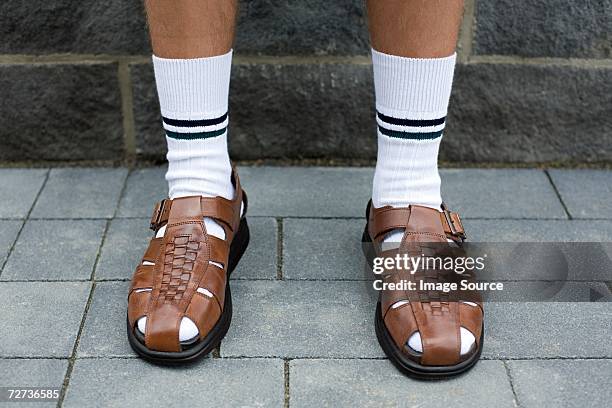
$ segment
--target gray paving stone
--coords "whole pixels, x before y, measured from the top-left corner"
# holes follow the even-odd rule
[[[535,361],[509,361],[508,364],[519,403],[521,407],[529,408],[534,407],[600,407],[607,406],[612,398],[612,389],[609,384],[612,376],[612,360],[553,360]]]
[[[474,242],[606,242],[612,242],[612,221],[604,220],[593,221],[583,220],[486,220],[468,219],[463,221],[468,235],[469,241]]]
[[[348,168],[294,168],[250,167],[242,170],[245,187],[251,185],[254,193],[252,211],[264,215],[311,217],[331,216],[344,217],[364,217],[365,205],[371,194],[372,169]],[[511,169],[445,169],[440,172],[443,180],[443,195],[451,208],[459,212],[464,218],[566,218],[564,210],[546,176],[543,172],[535,170]],[[269,193],[279,192],[281,196],[274,196]],[[315,196],[310,191],[318,191]]]
[[[127,179],[127,183],[124,194],[120,202],[117,215],[120,217],[151,217],[155,204],[162,199],[167,197],[168,193],[167,183],[164,178],[166,167],[154,167],[152,168],[138,169],[131,172]]]
[[[470,242],[474,242],[474,253],[487,254],[487,272],[479,278],[490,279],[517,279],[521,280],[534,279],[564,281],[568,279],[584,281],[612,281],[612,221],[556,220],[549,221],[531,220],[464,220]]]
[[[250,214],[270,216],[326,217],[363,217],[365,205],[371,194],[371,184],[373,172],[371,168],[265,167],[240,167],[240,173],[243,184],[250,197]],[[564,219],[566,214],[545,174],[538,170],[516,169],[442,169],[443,195],[451,209],[459,211],[464,218],[541,218]],[[125,196],[120,203],[119,216],[136,217],[149,217],[154,203],[167,194],[167,186],[164,179],[165,167],[135,170],[129,177]],[[150,210],[145,204],[151,202]],[[321,192],[313,196],[312,191]]]
[[[0,287],[0,340],[0,357],[69,357],[72,351],[89,293],[91,284],[87,282],[1,282]]]
[[[2,280],[61,280],[90,279],[105,227],[105,221],[99,220],[29,220],[25,225],[6,264],[1,277]]]
[[[231,279],[275,279],[277,275],[277,224],[276,220],[272,218],[256,217],[249,217],[248,221],[250,232],[250,238],[249,245],[246,251],[235,270],[231,273]]]
[[[163,367],[146,363],[139,359],[84,359],[76,362],[64,403],[64,407],[118,407],[127,406],[175,406],[178,400],[184,406],[271,406],[282,407],[284,398],[283,361],[274,359],[205,359],[194,365],[175,367]]]
[[[21,228],[23,221],[14,221],[0,220],[0,266],[4,264],[9,251],[15,240],[19,230]]]
[[[608,0],[591,1],[578,4],[571,0],[540,0],[534,1],[490,0],[476,3],[476,18],[477,22],[474,43],[474,52],[478,54],[490,54],[517,55],[529,57],[559,57],[608,58],[612,57],[612,49],[610,36],[612,1]]]
[[[536,304],[488,304],[486,321],[487,333],[485,355],[491,358],[536,358],[609,356],[611,352],[604,340],[605,334],[610,330],[608,322],[609,310],[608,305],[550,303]],[[278,334],[273,323],[266,320],[260,320],[260,303],[255,306],[255,320],[264,327],[244,327],[242,320],[234,323],[236,334],[232,333],[224,340],[222,351],[223,355],[263,355],[310,356],[318,354],[308,351],[304,353],[303,343],[309,338],[298,333],[287,334],[286,331],[303,330],[303,327],[291,327],[281,333],[281,348],[267,341],[262,343],[260,338],[273,338],[272,332]],[[284,298],[280,298],[278,309],[293,308],[295,300],[286,301],[286,293]],[[273,300],[280,297],[255,288],[257,296]],[[243,284],[238,296],[235,289],[234,298],[239,302],[249,301],[251,297],[245,300],[243,292],[245,287]],[[582,338],[575,331],[585,329],[594,336],[591,340]],[[294,324],[299,320],[313,321],[312,315],[306,311],[306,318],[299,317],[291,320]],[[279,313],[264,305],[269,314],[276,318]],[[327,337],[346,336],[344,328],[339,334]],[[315,330],[312,338],[320,338],[319,330]],[[568,309],[567,316],[575,316],[568,321],[564,315]],[[338,354],[337,350],[329,350],[329,354]],[[328,305],[322,305],[321,309],[328,310]],[[554,333],[552,338],[548,335],[552,329]],[[367,354],[377,350],[369,349]],[[555,308],[560,304],[560,311]],[[306,348],[311,348],[316,345],[310,345]],[[248,315],[245,320],[252,319]],[[375,343],[371,347],[378,348]],[[595,317],[602,313],[602,317]]]
[[[491,303],[496,302],[547,302],[547,304],[554,302],[612,302],[612,293],[605,283],[588,281],[580,282],[551,281],[545,280],[549,277],[532,276],[530,281],[530,277],[521,275],[516,278],[509,273],[499,274],[489,277],[485,280],[496,282],[501,282],[503,285],[503,291],[484,291],[483,296],[484,300]]]
[[[312,167],[242,167],[240,171],[242,184],[249,195],[250,213],[256,215],[274,216],[321,217],[360,217],[364,215],[367,202],[371,195],[372,169],[352,168]]]
[[[484,357],[499,359],[536,358],[610,358],[612,354],[612,344],[609,339],[612,328],[612,303],[548,303],[487,303],[485,307],[485,338],[483,352]]]
[[[612,222],[603,221],[549,220],[484,220],[466,219],[464,223],[468,233],[469,242],[474,244],[474,249],[488,254],[488,265],[496,273],[491,275],[487,272],[486,279],[496,279],[531,280],[535,279],[560,280],[570,279],[587,281],[598,280],[611,280]],[[360,245],[364,221],[357,219],[346,220],[284,219],[283,275],[286,279],[357,280],[371,280],[373,276],[369,270],[364,270],[364,259]],[[551,260],[545,255],[558,249],[568,265],[565,272],[554,270],[556,263],[548,265],[542,263]],[[515,256],[517,250],[523,256],[503,269],[502,263]],[[552,242],[557,244],[547,245],[543,242]]]
[[[292,360],[290,364],[290,407],[310,407],[314,406],[329,407],[349,406],[370,407],[476,407],[514,407],[515,403],[510,385],[503,363],[499,361],[480,361],[474,369],[462,376],[447,381],[427,382],[411,380],[402,374],[387,360]]]
[[[149,218],[127,219],[117,218],[112,220],[102,249],[96,272],[96,279],[130,279],[137,265],[141,260],[153,232],[149,228]],[[248,248],[235,271],[231,275],[231,279],[275,279],[277,274],[277,233],[276,220],[271,218],[255,217],[248,218],[251,236]]]
[[[33,387],[44,389],[53,388],[61,388],[68,365],[68,360],[50,359],[2,359],[0,362],[0,387],[12,387],[16,388]],[[50,401],[46,402],[36,402],[35,407],[55,407],[57,402]],[[10,408],[15,406],[15,402],[0,402],[0,407]]]
[[[612,241],[612,223],[602,224],[611,231],[602,228],[601,222],[560,220],[546,221],[518,220],[475,220],[467,219],[465,223],[469,236],[471,254],[475,256],[487,255],[487,272],[479,275],[480,280],[549,280],[564,281],[568,279],[586,281],[612,281],[612,261],[609,254],[612,254],[612,243],[601,243],[596,241],[603,240]],[[374,275],[366,268],[361,246],[361,237],[364,221],[356,219],[345,220],[295,219],[284,219],[283,275],[285,279],[350,280],[372,280]],[[547,240],[559,242],[553,244],[533,243]],[[578,243],[567,243],[572,240],[586,241]],[[533,290],[542,289],[537,285]]]
[[[48,170],[38,169],[0,169],[0,206],[0,218],[25,218],[42,186]]]
[[[571,215],[574,218],[605,218],[612,219],[612,171],[606,170],[549,170],[550,175]]]
[[[243,356],[300,357],[382,357],[383,353],[375,338],[373,320],[376,300],[369,284],[364,282],[349,282],[239,281],[232,284],[233,305],[234,309],[232,325],[221,346],[221,355],[225,357]]]
[[[127,219],[119,218],[115,218],[111,222],[103,245],[101,249],[100,256],[96,270],[95,279],[130,279],[136,267],[141,260],[144,253],[153,234],[149,227],[150,218]]]
[[[48,180],[31,214],[31,218],[111,218],[114,214],[127,173],[127,169],[94,168],[68,168],[51,170]]]
[[[361,241],[365,220],[344,220],[330,219],[326,220],[314,219],[284,219],[283,224],[283,278],[288,279],[320,279],[324,280],[337,279],[357,280],[365,278],[362,274],[364,263],[364,258],[361,247]]]
[[[91,160],[121,160],[124,150],[120,93],[117,75],[118,69],[116,63],[67,64],[12,64],[0,65],[0,94],[11,95],[11,102],[2,105],[1,114],[8,119],[0,131],[3,144],[0,154],[0,161],[22,161],[63,160],[68,161]],[[37,37],[51,38],[53,35],[42,35],[37,31]],[[4,20],[5,14],[0,11],[0,19]],[[61,26],[62,22],[52,17]]]
[[[249,194],[252,214],[273,216],[322,217],[364,217],[365,206],[371,195],[371,186],[373,172],[371,168],[275,167],[245,167],[241,169],[242,182]],[[445,169],[441,171],[443,196],[452,209],[458,212],[465,218],[566,218],[565,212],[545,174],[537,170],[511,169]]]
[[[519,169],[446,169],[441,172],[443,198],[451,210],[456,211],[465,218],[567,218],[564,210],[549,181],[544,172],[537,170]]]
[[[362,217],[370,194],[373,169],[348,168],[290,167],[240,167],[239,171],[241,182],[249,197],[249,214],[257,216],[293,216],[308,217],[335,216],[339,217],[356,216]],[[165,167],[135,170],[128,178],[126,190],[118,211],[119,217],[150,217],[155,202],[167,195],[167,184],[164,179]],[[311,193],[317,192],[316,196]]]
[[[233,324],[221,348],[222,356],[325,357],[379,357],[383,355],[374,336],[373,321],[376,298],[369,282],[303,282],[287,281],[259,282],[238,282],[233,284],[234,313]],[[606,340],[612,329],[612,303],[520,303],[494,302],[486,304],[485,339],[484,355],[490,358],[607,357],[612,356],[612,345]]]
[[[129,346],[126,334],[127,297],[129,288],[129,282],[97,282],[79,343],[77,353],[78,357],[135,357],[136,355]]]

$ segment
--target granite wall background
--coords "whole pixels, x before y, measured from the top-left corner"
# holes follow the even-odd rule
[[[441,159],[452,162],[557,163],[612,162],[612,0],[467,0],[459,46],[459,62]],[[7,0],[0,4],[0,161],[119,161],[127,159],[162,159],[165,151],[150,60],[150,49],[140,0],[49,0],[42,2]],[[376,151],[371,70],[365,10],[361,0],[242,0],[232,81],[230,144],[234,159],[374,159]]]

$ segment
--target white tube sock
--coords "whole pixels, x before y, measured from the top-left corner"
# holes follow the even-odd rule
[[[411,204],[421,205],[441,209],[440,180],[437,164],[439,146],[445,122],[452,84],[456,54],[443,58],[430,59],[410,58],[390,55],[372,50],[378,129],[378,149],[377,162],[373,185],[373,203],[376,208],[383,206],[406,207]]]
[[[174,198],[194,195],[219,196],[231,199],[234,193],[234,189],[231,183],[231,165],[227,148],[228,100],[232,55],[232,50],[223,55],[196,59],[166,59],[153,56],[153,63],[161,110],[168,148],[167,158],[169,163],[166,179],[169,185],[169,198]]]

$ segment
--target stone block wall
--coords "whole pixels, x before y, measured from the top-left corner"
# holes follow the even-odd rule
[[[501,163],[557,163],[612,162],[612,0],[467,0],[459,45],[459,61],[441,159],[452,162]],[[0,161],[120,161],[126,159],[163,159],[165,148],[150,60],[151,52],[140,0],[48,0],[43,2],[8,0],[0,3]],[[371,70],[365,9],[361,0],[242,0],[232,80],[230,145],[234,159],[374,159],[376,151]]]

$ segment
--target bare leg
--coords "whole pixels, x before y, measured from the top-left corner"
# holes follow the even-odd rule
[[[146,0],[145,2],[153,51],[156,56],[164,58],[199,58],[225,54],[231,49],[234,40],[237,8],[237,0]]]
[[[417,58],[433,58],[450,56],[455,50],[458,34],[463,12],[463,0],[367,0],[367,6],[372,47],[378,51],[394,55]]]

